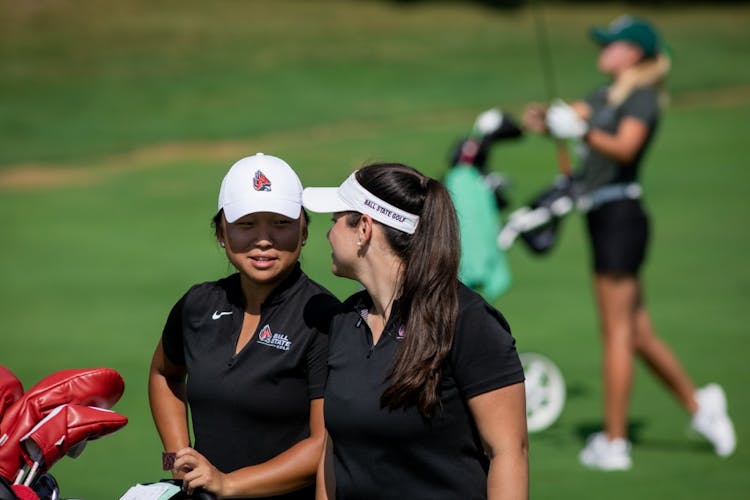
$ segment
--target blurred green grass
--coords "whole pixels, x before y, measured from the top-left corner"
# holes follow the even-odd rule
[[[127,428],[90,445],[81,458],[61,460],[53,469],[64,494],[91,500],[118,498],[131,484],[161,478],[158,440],[149,415],[145,386],[150,356],[169,308],[189,285],[231,272],[213,240],[209,224],[222,174],[235,159],[259,150],[288,159],[307,186],[337,183],[364,161],[395,158],[439,177],[444,172],[448,151],[480,110],[496,104],[516,115],[525,101],[545,99],[531,11],[498,11],[463,2],[421,3],[405,6],[373,1],[231,1],[19,2],[0,0],[0,211],[5,217],[0,264],[0,362],[15,371],[27,387],[57,369],[108,365],[122,372],[128,388],[115,409],[131,418]],[[646,271],[647,295],[658,331],[671,343],[698,384],[716,380],[726,386],[740,441],[738,452],[728,460],[717,459],[704,444],[686,439],[687,418],[657,384],[639,368],[632,406],[635,469],[627,474],[601,474],[583,470],[575,459],[585,433],[599,425],[601,395],[598,332],[589,286],[587,255],[580,217],[567,217],[558,249],[541,260],[517,245],[510,252],[515,284],[496,304],[508,317],[521,350],[543,352],[560,364],[569,385],[568,404],[558,424],[531,439],[532,496],[536,498],[745,498],[750,482],[746,473],[750,458],[743,440],[750,431],[745,313],[750,295],[747,222],[750,180],[745,157],[750,96],[750,8],[708,6],[635,10],[659,24],[675,52],[675,68],[669,83],[673,99],[644,171],[648,207],[655,216],[655,237]],[[621,12],[618,5],[545,8],[559,91],[565,97],[579,96],[600,79],[594,67],[595,49],[584,36],[587,26],[605,23]],[[515,206],[549,183],[555,174],[553,145],[537,137],[497,146],[492,153],[492,166],[510,176]],[[357,286],[329,275],[328,217],[313,214],[310,240],[302,258],[306,271],[343,298]]]

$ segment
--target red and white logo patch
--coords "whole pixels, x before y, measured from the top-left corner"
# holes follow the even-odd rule
[[[271,332],[270,326],[267,324],[259,331],[257,343],[285,351],[289,350],[291,346],[291,342],[285,334],[275,333]]]
[[[271,191],[271,181],[259,170],[255,172],[253,179],[253,186],[256,191]]]

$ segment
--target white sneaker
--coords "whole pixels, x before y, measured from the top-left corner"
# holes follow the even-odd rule
[[[605,433],[599,432],[589,437],[586,445],[580,453],[579,458],[582,464],[590,468],[609,471],[624,470],[630,469],[632,465],[630,454],[631,445],[626,439],[620,438],[612,440],[608,439]]]
[[[696,391],[695,398],[699,408],[692,417],[691,428],[696,432],[711,442],[717,455],[724,457],[731,455],[736,447],[736,436],[732,422],[727,413],[726,396],[720,385],[710,384]]]

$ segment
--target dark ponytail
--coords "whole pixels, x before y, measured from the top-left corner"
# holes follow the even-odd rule
[[[418,225],[413,235],[382,225],[389,243],[403,263],[402,281],[392,311],[405,327],[405,334],[389,378],[390,385],[381,396],[381,406],[393,409],[416,405],[423,416],[432,417],[439,404],[439,386],[442,379],[442,365],[451,350],[458,310],[459,231],[455,210],[446,188],[440,183],[403,164],[375,164],[364,167],[357,172],[357,181],[372,194],[397,207],[420,217]]]

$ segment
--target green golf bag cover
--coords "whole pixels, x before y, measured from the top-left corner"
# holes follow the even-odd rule
[[[496,239],[501,227],[501,222],[493,192],[485,183],[480,172],[472,165],[459,163],[449,170],[445,178],[445,184],[451,196],[457,212],[461,242],[461,257],[459,271],[459,277],[466,285],[482,294],[486,300],[491,301],[498,297],[509,288],[511,281],[510,271],[505,253],[498,247]]]

